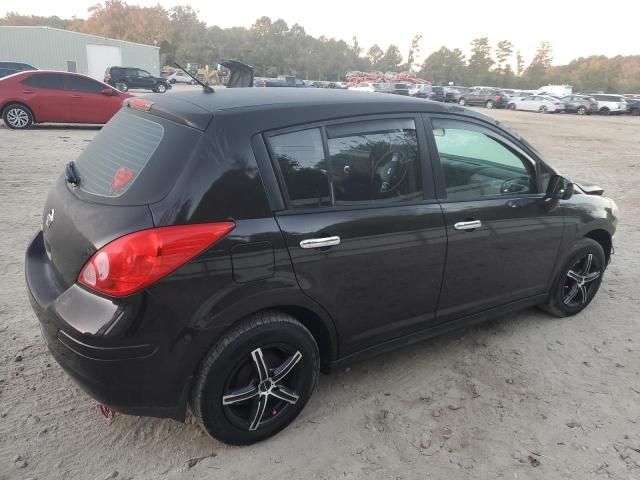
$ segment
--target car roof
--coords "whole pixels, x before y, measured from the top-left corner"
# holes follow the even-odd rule
[[[195,104],[213,113],[229,110],[259,110],[267,109],[272,110],[285,109],[293,107],[324,107],[348,104],[356,115],[360,109],[370,109],[372,104],[377,106],[382,114],[388,106],[401,111],[429,111],[442,112],[447,110],[442,104],[398,95],[382,95],[378,93],[356,93],[345,90],[317,89],[306,89],[282,87],[277,89],[263,88],[217,88],[213,94],[206,94],[200,90],[172,94],[172,96]]]
[[[169,94],[151,94],[143,97],[155,103],[149,113],[165,117],[204,130],[211,119],[223,117],[242,127],[246,133],[273,130],[322,121],[371,115],[429,113],[448,113],[468,118],[475,118],[498,127],[520,139],[520,136],[502,123],[481,113],[453,104],[449,104],[405,96],[348,90],[316,89],[303,89],[292,87],[268,88],[216,88],[215,93],[206,93],[201,89]]]

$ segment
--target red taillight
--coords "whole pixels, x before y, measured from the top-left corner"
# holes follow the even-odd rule
[[[221,223],[185,225],[154,228],[135,232],[116,239],[96,252],[83,267],[78,277],[78,282],[103,294],[118,297],[132,294],[154,283],[180,267],[228,234],[235,226],[235,222],[219,222]]]
[[[499,95],[498,94],[495,98],[496,101],[500,101],[502,97]]]
[[[131,108],[144,111],[149,111],[154,102],[148,100],[140,99],[133,99],[128,102],[128,106]]]

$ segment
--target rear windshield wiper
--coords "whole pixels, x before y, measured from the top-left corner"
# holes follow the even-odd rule
[[[80,185],[80,178],[78,175],[73,161],[71,161],[65,165],[65,177],[66,181],[74,186]]]

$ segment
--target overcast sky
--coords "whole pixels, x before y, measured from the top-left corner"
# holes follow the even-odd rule
[[[526,62],[531,60],[539,41],[550,40],[554,51],[554,64],[564,64],[577,57],[598,54],[610,56],[640,54],[640,43],[637,36],[637,21],[640,17],[640,2],[636,0],[610,0],[593,10],[587,2],[571,0],[539,0],[531,2],[500,0],[442,2],[385,0],[379,1],[289,0],[243,0],[234,2],[205,0],[131,0],[126,3],[149,6],[159,3],[166,8],[181,4],[189,4],[198,11],[201,19],[209,25],[250,27],[256,18],[265,15],[275,19],[282,18],[290,25],[300,23],[309,34],[343,39],[350,43],[352,37],[356,36],[363,47],[367,49],[376,42],[384,49],[391,43],[398,45],[405,58],[414,33],[423,34],[421,58],[444,45],[450,48],[459,47],[467,54],[470,39],[487,35],[494,46],[501,39],[510,40],[522,52]],[[74,16],[86,18],[87,8],[98,0],[0,0],[0,17],[11,10],[21,14],[68,17]]]

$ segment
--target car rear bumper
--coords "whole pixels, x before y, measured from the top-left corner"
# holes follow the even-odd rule
[[[96,295],[77,285],[73,285],[66,290],[60,287],[44,249],[43,234],[39,232],[28,247],[25,260],[25,276],[31,305],[40,323],[42,334],[53,357],[81,388],[92,397],[115,411],[127,414],[184,419],[190,383],[190,375],[167,363],[173,357],[160,342],[136,341],[136,335],[130,335],[131,321],[144,322],[142,310],[133,303],[119,303]],[[124,326],[127,332],[122,332]]]

